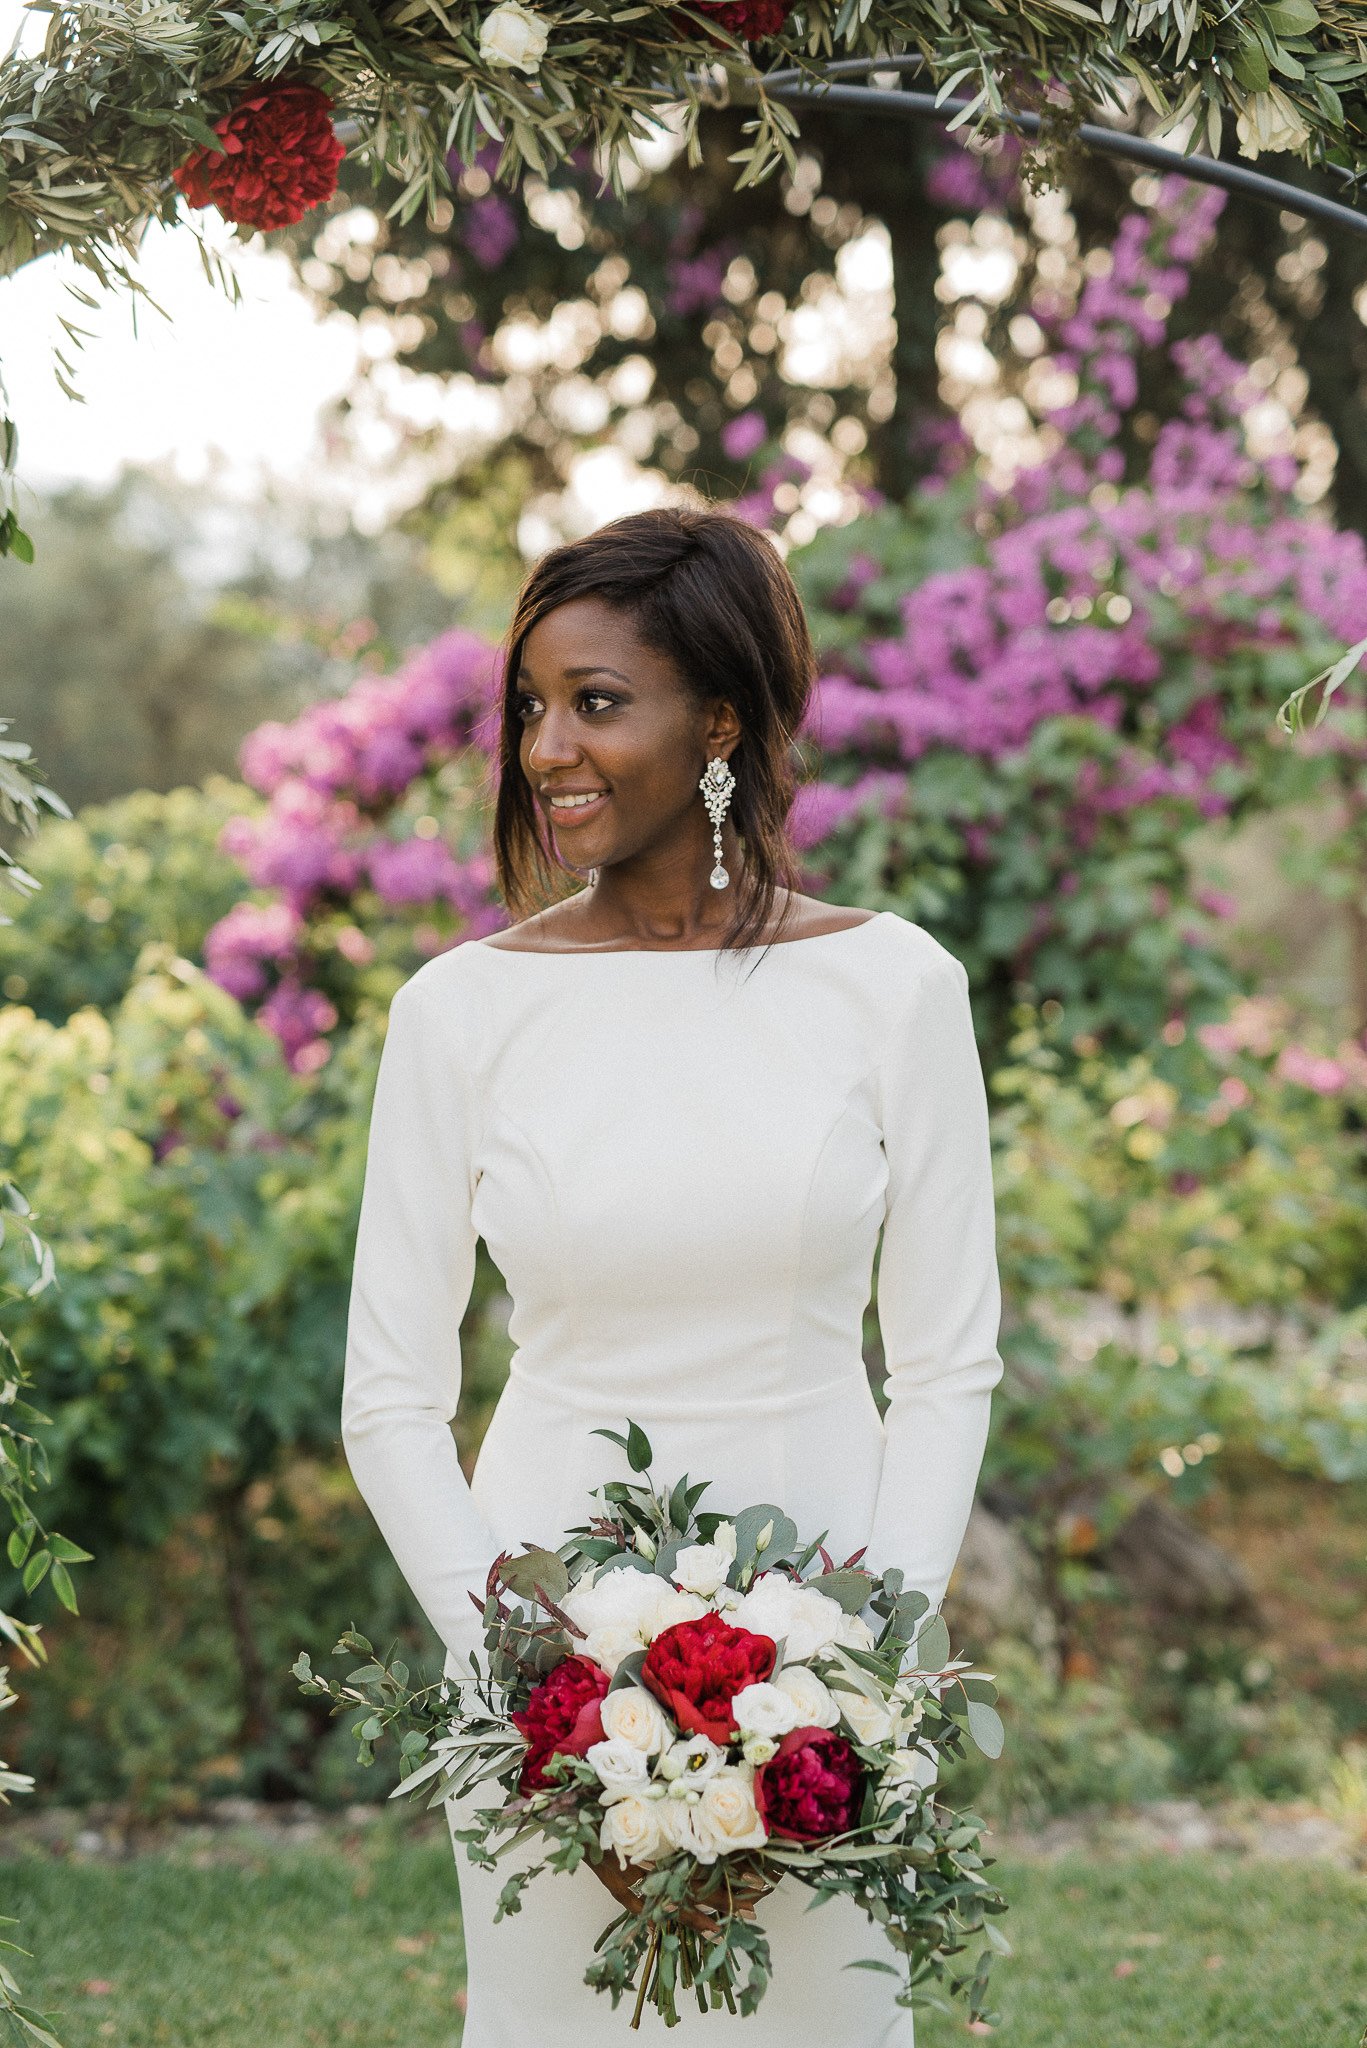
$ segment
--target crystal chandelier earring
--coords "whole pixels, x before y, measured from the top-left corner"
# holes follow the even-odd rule
[[[699,784],[713,828],[715,864],[709,879],[714,888],[723,889],[729,886],[730,878],[723,861],[721,826],[727,812],[737,781],[724,758],[715,757],[709,761]]]

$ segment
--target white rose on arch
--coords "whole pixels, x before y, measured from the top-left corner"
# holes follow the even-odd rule
[[[1265,90],[1252,93],[1239,114],[1236,125],[1240,154],[1256,161],[1261,152],[1299,152],[1309,139],[1309,132],[1293,102],[1274,85]]]
[[[530,74],[537,71],[548,47],[549,32],[544,20],[517,0],[503,0],[483,18],[480,26],[479,49],[481,56],[488,64],[515,68]]]

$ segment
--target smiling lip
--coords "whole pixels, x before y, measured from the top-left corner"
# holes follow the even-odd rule
[[[566,791],[547,792],[544,799],[546,808],[550,818],[557,829],[566,825],[575,826],[598,817],[608,798],[608,791],[578,792]],[[591,797],[591,801],[582,801],[569,805],[557,804],[551,800],[556,796]]]

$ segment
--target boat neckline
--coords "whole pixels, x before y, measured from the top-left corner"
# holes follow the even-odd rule
[[[561,958],[610,959],[629,957],[690,957],[715,958],[730,951],[742,956],[742,949],[718,947],[701,948],[667,947],[629,947],[609,949],[567,948],[519,948],[492,945],[486,939],[473,942],[487,953],[530,958]],[[847,938],[897,914],[884,909],[853,925],[793,939],[771,941],[762,949],[769,952],[826,942],[836,938]],[[743,951],[758,951],[759,947],[753,946]]]

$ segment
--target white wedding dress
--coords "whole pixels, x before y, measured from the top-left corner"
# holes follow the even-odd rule
[[[590,1431],[635,1420],[649,1433],[659,1478],[710,1478],[709,1507],[775,1502],[841,1559],[865,1545],[873,1568],[896,1566],[938,1606],[965,1532],[999,1375],[999,1292],[986,1100],[963,966],[922,928],[887,911],[862,924],[740,956],[713,951],[519,952],[471,941],[427,963],[395,997],[375,1096],[348,1332],[342,1435],[355,1480],[455,1671],[482,1635],[472,1602],[497,1551],[530,1541],[553,1547],[587,1515],[589,1489],[628,1472],[622,1452]],[[617,1908],[591,1872],[538,1878],[517,1915],[492,1924],[499,1877],[474,1869],[458,1854],[469,1974],[465,2048],[584,2048],[627,2040],[629,2014],[582,1984],[594,1940]],[[881,1933],[844,1899],[808,1910],[812,1894],[787,1878],[760,1911],[772,1939],[774,1978],[757,2014],[742,2020],[681,2001],[680,2039],[770,2048],[910,2048],[914,2030],[888,1975],[843,1967],[861,1957],[892,1958]],[[511,1372],[467,1487],[450,1430],[460,1388],[459,1330],[482,1235],[513,1299]],[[888,1370],[885,1422],[867,1383],[860,1336],[880,1227],[879,1314]],[[641,2033],[667,2032],[648,2010]]]

